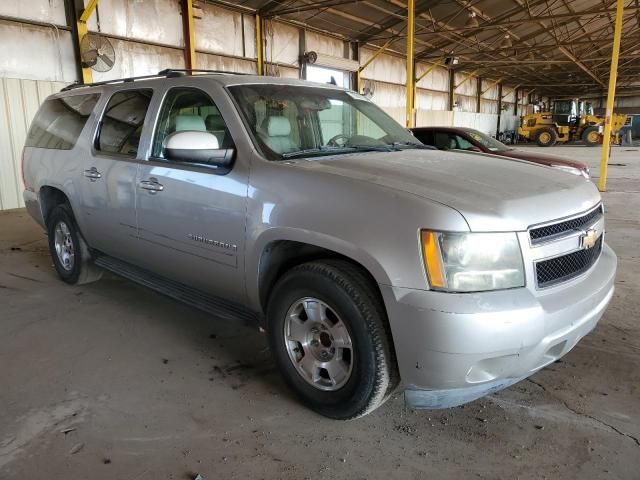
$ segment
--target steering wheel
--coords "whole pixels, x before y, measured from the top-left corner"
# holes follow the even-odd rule
[[[332,146],[338,147],[342,147],[346,145],[349,141],[350,137],[344,134],[337,134],[329,140],[328,139],[327,145]],[[338,144],[338,140],[343,140],[343,142]]]

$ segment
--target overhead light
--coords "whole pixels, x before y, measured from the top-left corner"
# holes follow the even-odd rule
[[[474,27],[479,27],[479,23],[475,12],[470,12],[465,24],[466,27],[471,27],[476,28]]]
[[[510,38],[510,35],[505,35],[502,41],[501,42],[501,47],[505,48],[509,48],[513,46],[513,43]]]

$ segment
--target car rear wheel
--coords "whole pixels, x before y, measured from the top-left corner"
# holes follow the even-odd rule
[[[55,207],[47,218],[47,226],[49,249],[56,271],[62,280],[70,284],[81,284],[88,283],[98,280],[102,274],[102,270],[95,266],[92,261],[89,249],[77,228],[73,215],[68,205],[63,204]]]
[[[356,266],[342,260],[327,260],[302,264],[290,270],[277,283],[270,298],[268,307],[269,335],[271,347],[277,363],[287,383],[310,408],[327,417],[346,420],[366,415],[381,405],[396,386],[398,377],[386,327],[386,314],[381,301],[368,279]]]
[[[540,129],[536,134],[536,141],[539,146],[543,147],[547,147],[555,145],[557,138],[557,134],[555,130],[549,127],[545,127]]]
[[[599,130],[598,126],[590,126],[585,128],[582,134],[582,139],[585,144],[589,146],[594,146],[598,145],[599,135]]]

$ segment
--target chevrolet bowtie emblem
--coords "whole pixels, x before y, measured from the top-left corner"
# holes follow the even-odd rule
[[[580,236],[580,242],[581,246],[585,249],[589,249],[594,247],[599,237],[598,233],[596,229],[591,228],[586,231]]]

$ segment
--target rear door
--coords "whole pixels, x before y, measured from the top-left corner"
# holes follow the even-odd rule
[[[91,246],[111,255],[125,260],[134,261],[139,256],[135,207],[137,190],[135,184],[138,165],[138,146],[149,105],[153,93],[151,89],[117,90],[108,98],[96,127],[96,131],[90,155],[86,156],[81,184],[84,234]]]
[[[145,253],[142,258],[143,266],[164,276],[232,300],[244,301],[244,269],[245,215],[247,195],[248,171],[238,157],[231,171],[221,171],[212,166],[183,162],[175,162],[164,158],[162,146],[166,137],[173,132],[184,130],[208,131],[217,137],[221,148],[235,148],[234,140],[214,98],[202,89],[187,87],[175,87],[168,90],[161,105],[151,143],[149,159],[140,165],[137,177],[137,212],[140,243]]]

